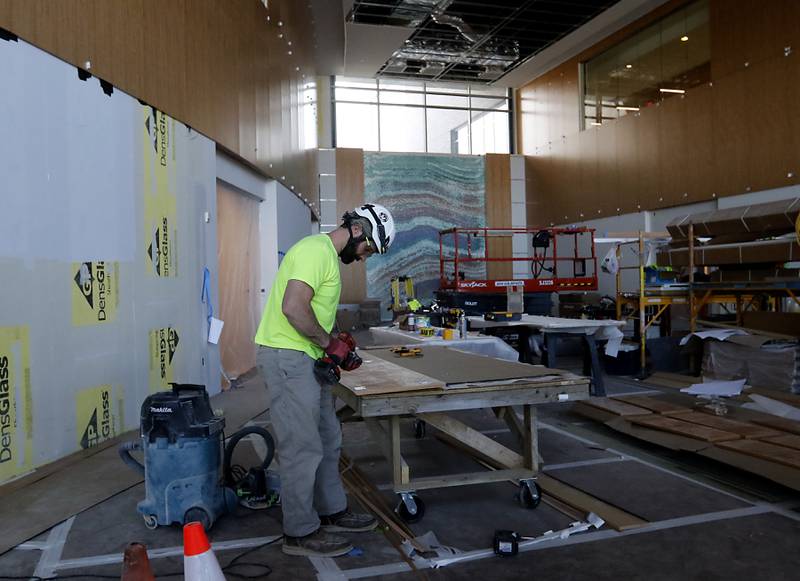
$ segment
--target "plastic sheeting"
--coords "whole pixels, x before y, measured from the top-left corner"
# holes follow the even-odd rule
[[[376,343],[386,345],[417,345],[421,343],[439,345],[450,347],[503,360],[515,362],[519,360],[519,353],[501,339],[497,337],[483,335],[471,337],[465,340],[445,340],[440,337],[423,337],[410,332],[400,330],[396,328],[372,327],[369,332]]]
[[[794,374],[795,360],[795,345],[791,343],[768,344],[759,348],[727,342],[708,340],[704,342],[703,376],[721,380],[746,379],[749,385],[784,391],[791,391]]]

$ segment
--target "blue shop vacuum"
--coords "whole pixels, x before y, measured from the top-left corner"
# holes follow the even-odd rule
[[[118,450],[124,462],[144,475],[146,496],[137,506],[147,528],[152,529],[162,526],[199,521],[207,531],[220,516],[231,511],[240,503],[251,508],[263,508],[275,504],[274,485],[272,494],[267,490],[268,468],[274,454],[274,442],[268,431],[258,427],[247,427],[233,435],[223,454],[225,418],[214,415],[205,386],[200,385],[171,383],[171,391],[155,393],[146,398],[141,408],[139,441],[123,443]],[[247,471],[238,466],[230,467],[231,459],[236,443],[249,434],[259,436],[265,441],[267,453],[262,464]],[[136,450],[143,451],[144,460],[141,464],[130,453]],[[273,503],[265,502],[259,499],[271,499]]]

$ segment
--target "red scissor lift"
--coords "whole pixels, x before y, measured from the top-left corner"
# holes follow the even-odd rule
[[[453,228],[439,231],[440,290],[445,292],[466,293],[505,293],[508,287],[521,287],[525,293],[597,290],[597,259],[593,228],[577,227],[573,228]],[[491,240],[508,239],[525,235],[527,247],[532,249],[532,255],[524,257],[504,256],[489,256],[493,247]],[[489,264],[505,263],[513,265],[520,262],[531,264],[526,275],[499,279],[488,277]],[[466,264],[485,263],[486,278],[466,279],[463,268]],[[566,255],[559,254],[559,248]]]

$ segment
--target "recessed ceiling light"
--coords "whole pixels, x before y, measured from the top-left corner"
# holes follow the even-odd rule
[[[689,40],[689,37],[686,35],[684,35],[679,39],[683,42],[685,42]]]
[[[629,69],[631,69],[633,65],[631,64],[626,64],[626,68]]]

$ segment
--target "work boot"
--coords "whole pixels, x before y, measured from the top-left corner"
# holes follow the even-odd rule
[[[282,551],[286,554],[300,556],[335,557],[344,555],[353,550],[353,545],[345,539],[336,535],[330,534],[320,528],[315,532],[305,536],[299,537],[294,537],[285,535],[282,547]]]
[[[370,531],[376,528],[377,524],[376,518],[370,514],[351,513],[348,509],[334,514],[320,517],[322,529],[328,532],[363,532]]]

